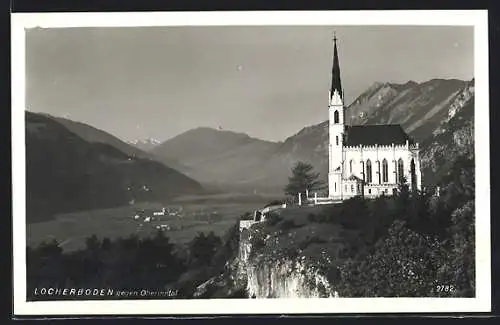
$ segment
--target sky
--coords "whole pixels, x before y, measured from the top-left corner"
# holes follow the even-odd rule
[[[341,76],[347,105],[375,82],[389,82],[404,83],[410,80],[421,82],[435,78],[471,80],[474,76],[473,28],[448,26],[267,26],[244,27],[227,26],[189,27],[98,27],[28,29],[26,35],[26,106],[29,111],[42,112],[86,123],[110,133],[126,141],[153,138],[163,141],[196,127],[210,127],[246,133],[254,137],[274,141],[282,141],[307,126],[319,123],[328,118],[328,91],[330,86],[333,49],[332,36],[334,30],[337,36]]]

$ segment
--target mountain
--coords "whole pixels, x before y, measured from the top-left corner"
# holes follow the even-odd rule
[[[89,142],[67,128],[56,120],[43,115],[26,112],[26,139],[27,221],[32,222],[50,219],[54,214],[82,210],[114,207],[128,204],[131,200],[140,201],[167,200],[179,195],[200,193],[203,189],[199,183],[157,161],[130,155],[109,144],[101,142]]]
[[[164,142],[153,149],[151,153],[169,159],[176,159],[182,164],[188,167],[187,175],[202,182],[210,183],[235,185],[245,183],[261,174],[254,168],[262,165],[279,147],[281,143],[266,141],[250,137],[246,134],[212,129],[212,128],[201,127],[190,130]]]
[[[165,142],[153,149],[151,153],[170,159],[176,159],[182,164],[191,169],[185,174],[205,184],[218,185],[225,190],[255,190],[281,193],[289,175],[290,169],[296,161],[309,161],[327,168],[328,161],[325,155],[328,136],[327,123],[323,123],[324,133],[317,134],[315,127],[306,128],[294,136],[287,139],[283,142],[271,142],[250,137],[246,134],[227,131],[222,131],[203,127],[190,130]]]
[[[469,84],[450,108],[448,117],[440,123],[439,127],[435,129],[431,136],[425,139],[422,143],[423,150],[421,155],[422,167],[422,172],[428,184],[439,184],[439,181],[445,177],[455,164],[459,161],[468,161],[474,164],[474,91],[473,84]]]
[[[410,81],[404,84],[384,83],[376,83],[356,99],[347,109],[348,124],[401,124],[404,129],[419,141],[425,139],[448,115],[448,109],[458,94],[467,86],[468,82],[454,79],[434,79],[421,83]]]
[[[56,117],[46,114],[41,114],[52,119],[65,126],[69,130],[88,142],[95,143],[101,143],[110,145],[125,153],[130,156],[158,161],[164,164],[181,172],[187,170],[187,168],[174,159],[169,159],[149,153],[141,149],[139,145],[134,145],[125,142],[107,132],[96,128],[87,124],[60,117]]]
[[[127,143],[128,143],[137,148],[143,151],[148,152],[155,148],[158,145],[162,142],[158,140],[153,138],[147,138],[149,139],[128,141]]]
[[[322,179],[327,180],[328,168],[328,120],[316,125],[306,127],[282,142],[270,142],[252,138],[245,134],[201,128],[191,130],[163,143],[151,151],[155,154],[170,159],[177,158],[179,163],[192,169],[186,175],[203,182],[215,182],[221,184],[236,184],[253,189],[270,189],[280,192],[286,183],[292,166],[296,161],[306,161],[312,164],[320,174]],[[421,144],[423,180],[424,185],[434,184],[440,172],[433,161],[436,150],[454,144],[452,136],[458,129],[457,118],[463,118],[466,122],[473,113],[474,80],[466,81],[451,79],[435,79],[420,83],[412,81],[402,84],[377,82],[363,93],[345,110],[350,124],[401,124],[406,132]],[[452,156],[459,153],[442,150],[448,153]]]

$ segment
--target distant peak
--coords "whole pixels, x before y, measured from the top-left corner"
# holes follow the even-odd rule
[[[178,135],[179,136],[180,136],[184,134],[199,134],[203,135],[204,134],[209,135],[209,134],[225,136],[238,136],[244,138],[251,138],[248,134],[241,132],[237,132],[229,130],[223,129],[218,129],[211,127],[201,126],[189,130],[185,132]]]
[[[130,140],[126,142],[128,143],[137,146],[137,145],[148,146],[155,146],[160,144],[161,142],[160,140],[153,138],[150,137],[145,139],[140,139]]]

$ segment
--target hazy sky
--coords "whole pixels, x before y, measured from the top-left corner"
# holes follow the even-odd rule
[[[43,112],[84,122],[111,133],[125,140],[142,139],[150,137],[165,140],[195,127],[206,126],[241,132],[267,140],[284,140],[304,127],[326,120],[328,116],[327,106],[332,56],[332,31],[337,32],[341,77],[348,104],[376,81],[405,82],[412,80],[419,82],[435,78],[473,79],[473,27],[398,27],[394,26],[324,27],[306,27],[159,27],[32,29],[27,32],[26,58],[27,62],[27,107],[30,111]]]

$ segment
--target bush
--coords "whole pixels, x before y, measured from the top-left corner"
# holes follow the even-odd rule
[[[445,258],[445,253],[439,241],[434,238],[423,236],[409,229],[403,221],[396,221],[389,231],[389,236],[378,241],[374,253],[362,260],[349,260],[341,269],[341,280],[339,284],[340,295],[344,297],[418,297],[439,296],[435,289],[438,282],[436,276]]]
[[[266,218],[265,220],[266,224],[270,226],[274,226],[278,224],[281,220],[282,222],[282,218],[278,213],[274,212],[271,211],[266,214]]]
[[[345,201],[342,203],[340,212],[338,216],[338,221],[341,225],[347,229],[362,229],[367,227],[367,218],[370,214],[369,213],[367,202],[364,198],[360,197],[355,197]]]

